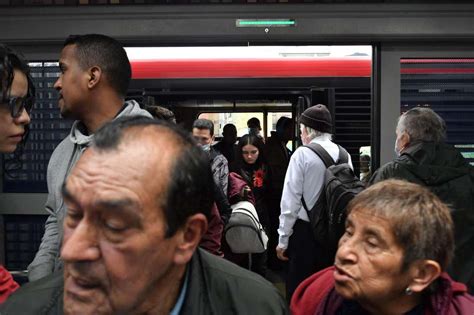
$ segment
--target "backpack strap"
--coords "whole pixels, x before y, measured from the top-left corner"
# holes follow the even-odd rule
[[[308,148],[312,150],[314,153],[318,155],[328,169],[331,166],[336,164],[333,159],[329,154],[322,146],[317,143],[311,143],[302,146]],[[348,154],[346,150],[339,145],[338,144],[339,153],[337,165],[338,164],[348,163]],[[301,197],[302,205],[307,212],[309,216],[309,210],[307,206],[303,196]]]
[[[326,150],[320,145],[316,143],[310,143],[306,145],[303,145],[303,147],[306,147],[313,151],[322,160],[326,167],[327,168],[335,164],[334,160],[332,158]],[[309,210],[307,206],[303,196],[301,198],[302,204],[304,208],[307,212],[309,217]]]
[[[338,163],[336,164],[341,164],[348,163],[348,153],[344,148],[339,145],[338,144],[339,152]]]
[[[334,160],[332,158],[329,154],[322,146],[317,143],[309,143],[309,144],[302,146],[308,148],[312,150],[314,153],[318,155],[323,162],[327,168],[335,164]],[[341,154],[340,151],[339,154]]]

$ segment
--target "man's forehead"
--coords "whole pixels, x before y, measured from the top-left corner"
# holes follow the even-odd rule
[[[72,44],[73,45],[68,45],[63,47],[60,54],[59,62],[67,62],[72,59],[75,58],[76,54],[76,46]]]
[[[163,171],[170,168],[169,164],[175,160],[177,153],[176,142],[172,139],[162,133],[148,132],[141,130],[137,132],[127,132],[122,137],[116,148],[102,148],[94,146],[87,150],[81,158],[79,165],[84,164],[89,168],[99,168],[98,170],[117,167],[117,172],[120,170],[131,172],[130,176],[145,175],[158,172],[163,175]]]
[[[206,128],[200,128],[194,127],[193,129],[193,133],[199,134],[202,135],[210,135],[210,130]]]
[[[101,203],[111,205],[115,201],[120,200],[122,205],[124,200],[131,200],[156,199],[156,195],[165,190],[168,185],[170,175],[165,163],[165,161],[156,162],[144,153],[136,152],[136,155],[133,150],[102,152],[91,148],[86,151],[78,162],[68,178],[66,182],[66,188],[71,194],[80,204],[99,205]],[[164,158],[160,160],[169,160],[169,158]],[[157,155],[156,152],[148,155]],[[88,200],[81,198],[82,196]]]

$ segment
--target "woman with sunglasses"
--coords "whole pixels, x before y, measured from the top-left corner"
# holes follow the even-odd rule
[[[19,144],[23,143],[26,138],[28,131],[28,125],[30,121],[29,111],[33,103],[34,87],[29,72],[29,68],[26,62],[9,48],[0,43],[0,153],[12,153],[18,148]],[[0,304],[6,300],[6,298],[18,288],[18,284],[14,281],[8,271],[2,266],[0,266]]]
[[[32,108],[34,89],[29,72],[29,68],[26,62],[9,48],[0,44],[0,140],[0,153],[11,153],[15,151],[20,143],[26,138],[30,117],[28,111]]]

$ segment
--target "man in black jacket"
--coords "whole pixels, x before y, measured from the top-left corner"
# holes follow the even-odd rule
[[[198,119],[193,122],[192,134],[198,145],[208,155],[214,180],[214,199],[224,225],[228,222],[232,211],[229,203],[227,199],[228,179],[229,172],[227,159],[211,145],[214,140],[214,125],[212,121],[208,119]]]
[[[17,291],[0,310],[1,314],[136,314],[283,314],[287,312],[284,302],[272,285],[260,277],[199,249],[198,245],[207,228],[212,198],[212,177],[208,157],[195,145],[190,136],[176,127],[160,121],[137,117],[116,120],[103,127],[95,136],[93,144],[83,155],[75,166],[63,187],[63,194],[67,209],[64,225],[64,239],[61,254],[64,264],[64,274],[55,274],[29,284]]]
[[[467,284],[470,291],[474,293],[474,170],[455,147],[445,143],[446,133],[446,126],[442,118],[429,108],[416,107],[400,116],[396,130],[395,150],[398,156],[395,160],[383,166],[375,172],[369,183],[373,184],[388,178],[398,178],[422,185],[428,188],[444,202],[450,206],[455,228],[455,243],[456,247],[455,254],[449,273],[455,280]]]

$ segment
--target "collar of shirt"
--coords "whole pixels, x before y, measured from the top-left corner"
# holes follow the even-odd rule
[[[183,285],[181,289],[181,291],[175,305],[172,310],[171,309],[170,315],[178,315],[180,312],[182,308],[187,289],[189,274],[189,268],[187,268]]]
[[[310,141],[310,143],[319,142],[327,141],[331,141],[330,135],[329,138],[325,135],[321,135],[319,136],[318,136],[314,138]]]

